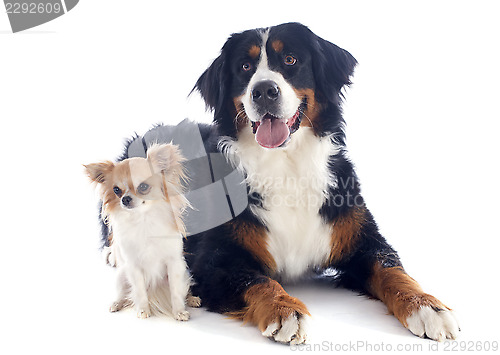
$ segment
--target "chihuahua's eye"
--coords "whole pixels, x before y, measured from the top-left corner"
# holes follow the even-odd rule
[[[297,61],[297,60],[294,56],[290,55],[286,55],[284,59],[284,63],[289,66],[290,66],[294,65]]]
[[[147,183],[141,183],[138,187],[138,192],[142,194],[146,194],[149,191],[150,187]]]
[[[115,186],[114,188],[113,186],[113,192],[119,197],[121,196],[122,192],[122,191],[119,187]]]

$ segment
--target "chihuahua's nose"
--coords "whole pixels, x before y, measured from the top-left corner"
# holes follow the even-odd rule
[[[132,197],[128,196],[123,196],[121,200],[123,205],[127,207],[131,204],[132,201]]]

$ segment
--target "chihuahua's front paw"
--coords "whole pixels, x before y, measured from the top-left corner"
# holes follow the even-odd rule
[[[121,299],[123,300],[120,300],[113,302],[109,309],[110,312],[117,312],[131,305],[132,303],[131,301],[126,299]]]
[[[180,311],[182,312],[177,312],[174,317],[176,320],[181,321],[185,321],[189,320],[190,316],[189,312],[187,311]]]
[[[151,310],[149,308],[145,309],[146,308],[142,308],[137,311],[137,317],[141,319],[145,319],[151,316]]]
[[[188,295],[186,301],[187,306],[194,308],[197,308],[201,306],[201,300],[200,298],[196,296]]]

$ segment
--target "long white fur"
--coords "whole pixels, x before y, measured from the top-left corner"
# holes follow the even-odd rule
[[[250,193],[258,193],[263,199],[263,207],[252,206],[252,212],[268,227],[267,240],[268,249],[276,263],[276,277],[286,280],[295,280],[314,267],[322,265],[327,261],[331,248],[331,226],[324,222],[318,212],[325,200],[328,187],[336,185],[336,179],[330,175],[328,168],[328,157],[339,152],[329,137],[317,138],[309,127],[301,127],[294,135],[286,148],[264,149],[256,142],[250,126],[241,131],[237,141],[226,139],[220,143],[228,157],[247,175],[246,181],[250,189]]]
[[[166,201],[148,201],[144,206],[140,206],[130,210],[123,209],[116,211],[109,216],[113,231],[113,253],[119,257],[118,266],[119,273],[123,273],[123,276],[119,276],[119,294],[115,304],[130,297],[135,305],[139,317],[148,317],[152,312],[170,315],[177,319],[184,320],[190,316],[185,308],[185,302],[189,289],[189,277],[185,261],[182,256],[183,250],[183,236],[171,225],[174,225],[171,208]]]
[[[154,312],[173,316],[176,320],[188,320],[190,315],[185,308],[185,302],[189,292],[190,280],[183,254],[183,236],[184,226],[182,222],[181,215],[188,202],[180,192],[180,177],[182,173],[180,163],[183,159],[173,145],[152,145],[148,151],[148,160],[140,158],[129,158],[130,174],[122,179],[132,179],[134,188],[147,178],[151,185],[149,197],[141,198],[132,191],[126,190],[123,195],[132,198],[131,208],[122,205],[106,212],[113,234],[113,242],[110,254],[107,250],[109,263],[114,263],[118,269],[118,298],[111,306],[110,311],[117,311],[131,303],[135,305],[138,317],[147,318]],[[123,181],[124,186],[130,186],[129,181]],[[169,196],[169,201],[163,196],[166,192]],[[154,174],[154,178],[148,179]]]

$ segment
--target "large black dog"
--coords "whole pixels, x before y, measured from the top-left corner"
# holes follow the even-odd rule
[[[287,294],[278,282],[298,279],[313,271],[336,268],[343,285],[380,299],[405,327],[415,334],[437,340],[456,337],[459,329],[452,311],[437,299],[423,291],[416,281],[406,274],[396,252],[380,234],[373,218],[361,197],[357,178],[351,163],[346,157],[341,104],[343,87],[349,85],[356,61],[350,53],[312,33],[307,27],[295,22],[268,28],[251,30],[232,35],[223,47],[220,55],[202,75],[195,86],[214,113],[214,124],[210,126],[199,125],[207,152],[223,152],[227,158],[244,176],[248,192],[248,207],[230,221],[205,232],[189,236],[185,245],[186,257],[195,281],[193,293],[201,298],[204,306],[211,311],[226,313],[257,325],[263,335],[284,343],[302,343],[306,337],[306,321],[310,313],[301,301]]]

